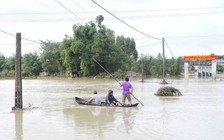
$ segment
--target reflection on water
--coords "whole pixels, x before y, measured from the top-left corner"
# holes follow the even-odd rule
[[[23,80],[23,97],[24,105],[29,104],[40,108],[21,111],[11,111],[11,107],[14,106],[14,80],[0,80],[0,95],[5,98],[0,98],[0,140],[14,139],[19,140],[47,140],[51,139],[58,140],[64,139],[68,140],[72,139],[79,140],[91,139],[102,140],[126,139],[131,140],[141,139],[158,140],[219,140],[224,137],[224,93],[224,80],[212,81],[208,79],[192,79],[184,80],[180,79],[174,80],[168,85],[178,89],[182,92],[183,96],[177,97],[158,97],[153,94],[161,87],[159,79],[150,79],[143,83],[133,80],[131,81],[135,89],[133,94],[145,105],[132,108],[112,107],[101,107],[81,105],[74,102],[74,96],[88,98],[92,96],[92,91],[97,88],[99,95],[104,99],[109,88],[113,90],[118,100],[121,100],[121,90],[117,83],[111,80],[74,79],[76,80]],[[133,98],[134,103],[138,101]]]
[[[130,133],[131,129],[132,130],[134,123],[135,117],[136,116],[132,114],[132,109],[125,109],[125,107],[122,111],[122,115],[123,123],[120,124],[122,125],[118,127],[124,127],[125,128],[125,132],[128,133]]]
[[[13,112],[15,115],[15,139],[18,140],[22,140],[23,138],[23,112],[18,110],[19,111],[13,111]]]
[[[108,107],[88,106],[75,106],[77,107],[68,108],[64,108],[63,112],[65,116],[68,120],[70,119],[75,122],[74,123],[75,130],[79,135],[76,136],[76,138],[81,138],[85,139],[89,138],[100,139],[104,139],[109,135],[103,135],[106,133],[111,133],[110,131],[114,132],[113,128],[114,130],[118,125],[119,131],[123,131],[127,133],[131,130],[134,123],[134,116],[136,116],[131,113],[133,109],[129,108],[124,108]],[[118,118],[116,117],[121,116]]]

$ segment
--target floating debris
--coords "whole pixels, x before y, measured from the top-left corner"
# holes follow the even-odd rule
[[[173,87],[169,86],[164,87],[166,86],[159,88],[157,92],[156,94],[155,92],[155,95],[160,96],[182,96],[181,92],[177,89]]]
[[[16,106],[12,107],[12,110],[17,110],[30,111],[34,109],[39,109],[41,107],[36,107],[32,105],[34,104],[28,103],[25,107],[21,108],[15,107]]]

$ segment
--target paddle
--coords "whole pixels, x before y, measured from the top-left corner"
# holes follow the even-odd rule
[[[113,79],[119,83],[120,86],[122,84],[111,74],[109,74],[111,73],[107,71],[95,58],[92,58],[100,67],[110,75]],[[143,106],[144,106],[135,96],[131,93],[132,96]]]
[[[132,96],[143,106],[144,106],[135,96],[131,93]]]

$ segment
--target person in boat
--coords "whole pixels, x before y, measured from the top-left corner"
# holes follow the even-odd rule
[[[122,105],[113,95],[113,90],[109,90],[108,93],[108,94],[105,99],[105,103],[108,105],[113,106],[122,106]]]
[[[130,94],[132,94],[133,90],[132,84],[129,82],[129,78],[127,77],[126,77],[124,82],[122,82],[120,86],[123,87],[122,96],[122,101],[124,105],[127,97],[128,100],[130,105],[133,104],[131,102],[131,98]]]
[[[97,91],[92,92],[95,94],[86,102],[86,104],[90,103],[100,105],[101,103],[100,97],[97,92]]]

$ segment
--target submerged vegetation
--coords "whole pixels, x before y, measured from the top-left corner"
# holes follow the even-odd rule
[[[160,96],[182,96],[182,93],[177,89],[173,87],[169,86],[166,86],[159,88],[157,92],[156,94],[155,92],[155,95]]]
[[[104,19],[100,14],[96,19],[96,21],[87,23],[84,25],[75,24],[73,27],[73,37],[66,35],[62,42],[55,42],[47,40],[41,42],[40,52],[29,53],[22,56],[22,73],[23,77],[36,77],[44,73],[45,76],[64,76],[62,77],[71,76],[71,77],[78,76],[95,76],[106,77],[105,71],[95,62],[94,63],[93,58],[97,60],[101,65],[116,77],[121,77],[127,74],[127,71],[133,71],[137,73],[144,71],[144,75],[152,76],[157,77],[161,77],[163,72],[162,64],[163,59],[161,54],[155,57],[153,56],[147,55],[139,57],[136,47],[135,39],[131,37],[125,37],[122,35],[116,37],[114,31],[108,28],[102,24]],[[14,77],[15,73],[15,56],[8,57],[7,59],[4,55],[0,54],[0,78],[5,77]],[[176,58],[166,59],[166,69],[165,73],[171,76],[176,76],[181,74],[183,65],[183,61],[182,57]]]

